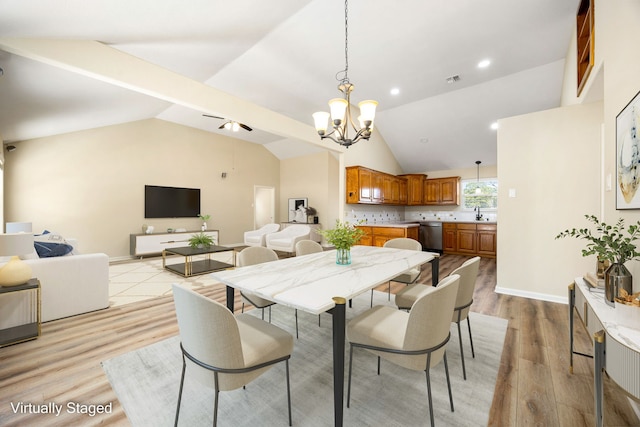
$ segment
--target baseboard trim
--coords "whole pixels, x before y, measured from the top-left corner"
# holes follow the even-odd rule
[[[545,301],[564,304],[568,304],[568,297],[559,297],[559,296],[540,293],[520,290],[513,289],[496,286],[495,291],[496,293],[514,296],[527,298]]]

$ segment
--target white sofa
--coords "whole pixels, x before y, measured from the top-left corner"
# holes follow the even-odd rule
[[[41,321],[44,322],[89,312],[109,307],[109,258],[105,253],[75,254],[76,242],[72,239],[66,239],[75,248],[71,254],[65,256],[45,258],[31,258],[23,260],[32,268],[32,277],[37,278],[41,284]],[[18,299],[10,299],[3,302],[3,310],[14,310],[14,312],[0,321],[0,326],[10,324],[20,323],[19,319],[23,316]],[[19,298],[13,294],[11,298]]]
[[[304,240],[308,240],[310,236],[311,228],[306,225],[299,224],[289,226],[278,232],[269,234],[266,237],[266,247],[273,250],[291,253],[295,253],[295,246],[298,241]]]
[[[244,232],[244,244],[248,246],[265,246],[266,242],[265,238],[268,234],[276,232],[280,229],[280,224],[272,223],[265,225],[258,229]]]

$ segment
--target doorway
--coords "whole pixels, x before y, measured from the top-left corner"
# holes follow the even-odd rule
[[[254,186],[254,229],[258,229],[267,224],[275,222],[275,187],[258,186]]]

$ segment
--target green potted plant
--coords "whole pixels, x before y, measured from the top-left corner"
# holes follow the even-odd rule
[[[568,229],[558,234],[556,238],[572,237],[587,240],[586,248],[582,250],[582,256],[596,255],[598,260],[609,261],[610,265],[605,272],[605,300],[612,306],[616,296],[617,298],[620,289],[624,289],[627,293],[632,294],[632,277],[628,269],[624,266],[625,262],[639,258],[640,254],[636,249],[636,241],[640,236],[640,221],[625,229],[624,221],[621,217],[615,225],[609,225],[604,222],[600,222],[595,215],[585,215],[586,219],[595,225],[596,235],[588,228]]]
[[[353,245],[357,244],[362,237],[366,234],[362,229],[358,228],[354,225],[347,222],[342,222],[337,219],[335,228],[326,230],[318,229],[317,232],[321,235],[331,244],[337,249],[336,259],[336,263],[342,265],[347,265],[351,263],[350,249]]]
[[[201,233],[193,234],[189,240],[189,246],[195,249],[206,248],[211,247],[209,246],[215,245],[215,241],[213,237],[203,232],[199,232]]]

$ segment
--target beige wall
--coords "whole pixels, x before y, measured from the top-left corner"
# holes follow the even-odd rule
[[[210,229],[219,229],[221,244],[242,243],[242,232],[253,228],[253,203],[254,184],[279,188],[280,178],[279,160],[261,146],[155,119],[136,122],[39,139],[20,142],[16,150],[7,154],[5,173],[6,221],[32,221],[35,233],[47,228],[69,237],[77,238],[82,252],[105,252],[112,258],[129,256],[129,233],[139,233],[143,224],[153,225],[157,231],[174,228],[200,229],[200,219],[144,219],[144,184],[201,188],[202,212],[213,216],[208,223]],[[221,172],[227,172],[227,178],[221,179]]]
[[[568,284],[576,277],[595,266],[595,262],[580,256],[581,243],[575,239],[556,241],[555,236],[564,229],[583,225],[583,214],[599,214],[600,166],[600,134],[602,111],[602,103],[594,103],[581,106],[566,107],[500,120],[500,131],[498,135],[498,165],[499,193],[498,200],[497,291],[523,296],[556,301],[566,298]],[[515,197],[509,197],[509,190],[515,191]]]
[[[562,101],[564,105],[578,104],[601,97],[604,101],[501,120],[498,136],[498,176],[500,181],[497,280],[499,291],[517,294],[521,293],[544,298],[566,300],[566,286],[575,277],[595,268],[595,257],[580,257],[584,242],[577,239],[554,241],[555,234],[567,228],[588,226],[582,215],[594,213],[610,224],[623,217],[627,224],[640,220],[640,210],[615,210],[615,191],[606,189],[606,178],[610,175],[615,186],[615,117],[640,89],[640,57],[629,53],[637,50],[640,40],[637,23],[640,18],[640,2],[627,0],[607,2],[596,2],[595,17],[596,21],[595,64],[584,93],[578,98],[575,94],[575,57],[569,45]],[[626,264],[636,278],[640,275],[640,262],[632,261]],[[508,198],[506,193],[510,187],[516,188],[518,196],[514,199]],[[634,280],[634,292],[640,290],[640,280]]]
[[[308,198],[308,204],[316,209],[319,220],[323,227],[330,226],[335,221],[336,213],[335,201],[337,192],[337,182],[333,177],[338,176],[337,159],[327,151],[312,155],[282,160],[280,166],[281,173],[280,178],[280,200],[279,204],[280,212],[279,221],[283,222],[288,220],[288,198]]]

